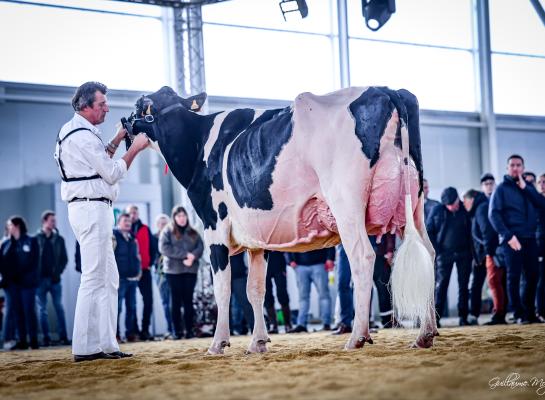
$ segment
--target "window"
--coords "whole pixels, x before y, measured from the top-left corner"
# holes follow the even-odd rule
[[[350,39],[350,62],[351,84],[363,86],[385,85],[394,89],[405,88],[417,96],[421,108],[454,111],[473,111],[477,110],[475,95],[475,80],[473,70],[473,56],[471,51],[443,49],[352,39]]]
[[[545,70],[545,29],[530,1],[515,2],[506,0],[495,0],[490,3],[490,22],[492,57],[492,74],[495,112],[504,114],[545,115],[545,109],[542,94],[545,90],[544,74]]]
[[[332,44],[328,37],[317,35],[295,34],[288,32],[268,31],[210,25],[204,25],[206,80],[208,94],[225,96],[291,100],[302,91],[310,91],[318,95],[332,91],[336,88]]]
[[[2,59],[0,66],[0,80],[57,85],[77,86],[88,80],[103,81],[109,88],[144,90],[155,90],[167,83],[167,63],[163,46],[163,31],[161,19],[128,15],[114,14],[11,3],[0,3],[0,37],[10,39],[0,41],[0,52]]]

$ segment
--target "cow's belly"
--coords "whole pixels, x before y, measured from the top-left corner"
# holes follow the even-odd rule
[[[366,213],[366,229],[369,235],[377,235],[395,231],[399,233],[406,221],[405,214],[405,178],[406,168],[402,162],[402,154],[400,149],[393,147],[386,149],[382,152],[375,168],[375,173],[373,177]],[[418,175],[413,163],[409,169],[410,192],[412,197],[413,213],[416,208],[419,186]]]
[[[261,248],[282,251],[304,251],[333,246],[340,242],[335,219],[320,193],[302,198],[276,198],[275,207],[270,211],[254,210],[240,210],[241,214],[244,213],[244,218],[240,218],[235,211],[231,216],[231,230],[230,235],[233,248]]]

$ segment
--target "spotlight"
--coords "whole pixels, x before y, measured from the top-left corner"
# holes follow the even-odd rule
[[[282,12],[284,20],[286,21],[285,13],[300,11],[301,16],[303,18],[307,17],[308,13],[308,7],[305,0],[281,0],[279,3],[280,8]],[[294,3],[295,1],[297,8],[291,8],[289,7],[294,5],[292,4],[287,5],[290,3]],[[287,6],[288,7],[284,7],[286,4]]]
[[[367,27],[372,31],[376,31],[380,29],[390,18],[391,14],[395,13],[395,0],[362,0],[362,12],[366,22]]]

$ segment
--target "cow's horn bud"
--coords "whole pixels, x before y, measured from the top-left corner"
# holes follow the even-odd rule
[[[199,105],[197,104],[196,100],[193,100],[191,107],[191,110],[195,110],[199,109]]]
[[[151,105],[152,104],[148,105],[148,107],[146,111],[146,115],[150,115],[151,113]]]

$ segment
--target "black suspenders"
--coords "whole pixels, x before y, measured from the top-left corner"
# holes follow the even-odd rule
[[[58,152],[57,162],[61,173],[61,177],[62,181],[67,182],[83,181],[88,180],[101,179],[100,175],[96,174],[92,176],[84,177],[68,178],[63,167],[63,164],[61,160],[61,151],[62,153],[61,143],[67,138],[74,133],[79,131],[86,130],[90,132],[92,131],[87,128],[78,128],[71,131],[62,138],[64,139],[60,139],[59,135],[57,136]]]

